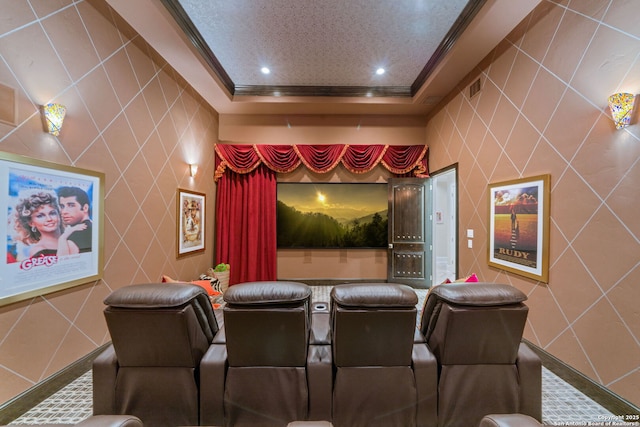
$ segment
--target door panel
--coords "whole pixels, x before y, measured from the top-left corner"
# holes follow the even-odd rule
[[[443,283],[446,279],[455,280],[458,276],[458,246],[457,169],[457,163],[442,170],[431,173],[431,194],[433,218],[432,239],[433,256],[432,261],[432,285]]]
[[[389,180],[388,186],[389,202],[389,238],[388,261],[388,275],[387,280],[391,282],[408,284],[415,287],[427,288],[431,282],[431,238],[430,201],[429,190],[430,180],[421,178],[394,178]]]

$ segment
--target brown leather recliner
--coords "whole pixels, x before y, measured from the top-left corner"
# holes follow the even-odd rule
[[[535,353],[521,341],[529,308],[523,303],[527,298],[525,294],[511,286],[492,283],[441,284],[430,291],[426,300],[419,330],[438,361],[439,370],[438,387],[438,426],[463,427],[478,425],[484,415],[496,413],[522,413],[541,421],[541,362]]]
[[[359,283],[334,286],[331,292],[332,341],[335,372],[333,399],[333,423],[335,427],[380,426],[390,427],[435,426],[437,398],[437,365],[435,359],[424,343],[414,343],[417,296],[411,288],[405,285],[386,283]]]
[[[93,398],[95,415],[110,414],[131,414],[137,416],[147,426],[199,425],[199,403],[200,361],[209,348],[218,328],[208,296],[203,289],[195,285],[181,284],[153,283],[127,286],[115,291],[105,299],[106,308],[104,314],[113,343],[93,362]]]
[[[204,379],[207,384],[210,379],[217,382],[215,387],[218,393],[206,392],[216,400],[203,402],[206,411],[214,411],[210,417],[204,417],[203,421],[220,422],[222,410],[225,426],[284,426],[293,421],[317,420],[330,418],[331,366],[330,355],[310,343],[312,317],[311,308],[311,290],[307,285],[295,282],[274,281],[270,282],[248,282],[232,286],[224,293],[224,338],[216,341],[214,348],[205,358],[205,364],[218,367],[220,373],[226,365],[226,376],[221,383],[219,374]],[[224,397],[222,402],[220,395],[221,390]]]

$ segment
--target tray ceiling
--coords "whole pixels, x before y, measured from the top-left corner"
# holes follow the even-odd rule
[[[394,114],[426,114],[441,99],[532,10],[540,0],[369,0],[137,0],[106,0],[110,5],[139,33],[220,113],[271,114],[275,113]],[[261,71],[264,67],[269,69],[268,75]]]
[[[369,0],[272,0],[268,2],[260,0],[211,1],[206,0],[162,0],[187,35],[195,41],[199,51],[233,94],[253,95],[382,96],[412,96],[443,57],[482,6],[486,0],[395,0],[391,1]]]

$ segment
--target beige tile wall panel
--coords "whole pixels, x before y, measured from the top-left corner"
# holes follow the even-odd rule
[[[607,97],[618,90],[640,93],[640,32],[634,18],[640,14],[640,2],[612,0],[572,1],[544,1],[447,99],[427,123],[427,140],[430,147],[430,166],[433,171],[459,161],[460,181],[460,229],[474,228],[477,237],[487,234],[487,214],[486,187],[488,183],[546,173],[551,174],[550,271],[549,284],[540,284],[486,266],[486,239],[476,239],[473,249],[460,248],[461,274],[478,273],[483,279],[511,283],[528,293],[530,311],[525,337],[599,383],[636,405],[640,404],[640,296],[636,280],[640,264],[640,192],[640,130],[637,108],[629,128],[617,132],[608,112]],[[482,92],[469,101],[467,85],[479,77],[482,82]]]
[[[19,1],[4,2],[0,28],[0,81],[18,89],[18,127],[0,124],[0,150],[105,173],[104,279],[0,308],[0,402],[7,401],[110,340],[102,315],[103,299],[114,289],[133,283],[159,280],[162,274],[189,279],[206,271],[213,259],[213,207],[214,197],[212,148],[218,133],[218,115],[171,69],[101,1]],[[206,252],[177,261],[175,255],[175,195],[178,187],[207,193]],[[61,135],[56,138],[44,132],[38,106],[51,101],[60,102],[68,108]],[[199,174],[194,180],[188,176],[187,163],[199,162]]]

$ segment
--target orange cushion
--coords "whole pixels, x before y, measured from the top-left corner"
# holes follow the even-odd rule
[[[168,276],[163,275],[161,280],[165,283],[189,283],[197,285],[201,287],[206,291],[209,296],[216,296],[221,293],[216,291],[212,288],[210,280],[200,280],[188,282],[184,282],[173,279]]]
[[[198,280],[196,281],[189,282],[191,283],[200,286],[206,290],[209,296],[213,296],[221,294],[213,289],[209,280]]]

